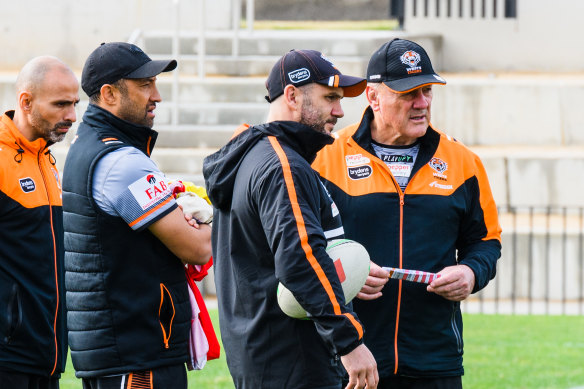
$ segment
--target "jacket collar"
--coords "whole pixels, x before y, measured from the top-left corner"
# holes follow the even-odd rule
[[[325,146],[334,142],[334,138],[330,135],[321,133],[306,125],[292,121],[274,121],[256,126],[263,134],[275,136],[279,140],[289,145],[305,159],[311,164],[316,157],[317,152]]]
[[[420,149],[412,174],[429,161],[435,153],[440,140],[440,134],[429,125],[425,134],[425,135],[419,138],[420,145]],[[355,142],[373,155],[377,155],[376,154],[372,147],[371,128],[371,123],[374,119],[374,115],[371,107],[368,107],[363,114],[361,121],[352,137]]]
[[[15,110],[9,110],[11,111],[6,111],[0,120],[4,128],[7,128],[6,136],[7,134],[6,144],[16,150],[25,150],[30,152],[36,154],[43,150],[49,146],[46,140],[39,138],[32,142],[27,139],[24,136],[16,126],[13,121]]]
[[[82,121],[91,127],[103,136],[118,136],[120,140],[137,148],[147,155],[150,155],[156,141],[158,134],[156,131],[146,126],[139,125],[122,119],[116,116],[110,112],[94,104],[89,104]]]

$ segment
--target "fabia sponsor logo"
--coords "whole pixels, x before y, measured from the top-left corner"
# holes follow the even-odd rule
[[[372,170],[371,166],[365,165],[361,166],[355,167],[348,167],[348,175],[351,179],[356,180],[363,179],[368,177],[372,175]]]
[[[298,83],[306,80],[310,78],[310,72],[309,70],[305,68],[301,68],[288,73],[289,78],[292,83]]]
[[[27,193],[35,191],[36,187],[35,183],[32,178],[28,177],[27,178],[23,178],[19,180],[20,185],[23,192]]]
[[[171,190],[166,184],[163,177],[153,174],[149,174],[132,183],[128,188],[143,210],[147,209],[159,202],[163,200],[170,195]]]

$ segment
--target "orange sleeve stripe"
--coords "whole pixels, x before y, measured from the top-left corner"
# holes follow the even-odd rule
[[[234,138],[249,128],[251,126],[248,124],[243,123],[245,124],[240,125],[235,131],[232,135],[230,139],[232,139]]]
[[[119,140],[117,138],[109,137],[111,138],[106,138],[102,139],[102,142],[115,141]]]
[[[168,197],[168,198],[157,206],[141,216],[133,221],[133,222],[129,224],[130,227],[134,226],[145,218],[147,217],[160,208],[165,205],[172,200],[172,197]]]
[[[356,320],[352,314],[348,313],[344,313],[343,315],[347,317],[357,330],[359,337],[360,340],[363,336],[363,330],[361,324]]]
[[[297,198],[290,166],[286,155],[279,143],[273,136],[269,136],[268,138],[272,146],[276,152],[282,165],[285,182],[295,218],[297,223],[298,231],[302,247],[311,266],[317,275],[319,280],[327,293],[332,304],[336,315],[341,315],[340,307],[331,285],[322,268],[314,256],[312,249],[308,242],[308,237],[305,225],[299,204]]]

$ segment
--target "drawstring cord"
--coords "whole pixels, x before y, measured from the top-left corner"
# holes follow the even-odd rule
[[[49,154],[49,161],[53,166],[56,165],[56,159],[53,154],[52,154],[50,149],[46,149],[48,150],[45,153],[45,155]]]
[[[23,158],[24,151],[20,145],[15,141],[15,144],[18,146],[17,153],[14,157],[14,159],[17,163],[21,163],[21,162]]]

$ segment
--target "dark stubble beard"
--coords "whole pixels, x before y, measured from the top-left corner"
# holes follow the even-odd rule
[[[336,118],[327,121],[327,118],[323,118],[319,112],[312,107],[312,101],[309,96],[305,92],[301,110],[301,114],[300,123],[304,124],[312,128],[316,131],[327,135],[331,134],[325,129],[325,125],[328,123],[336,124]]]
[[[126,94],[122,93],[122,105],[121,105],[117,116],[126,121],[139,125],[145,126],[149,128],[153,128],[153,118],[149,118],[147,114],[147,107],[140,107],[133,102]]]
[[[64,121],[56,123],[52,128],[50,122],[46,120],[34,110],[31,114],[31,125],[37,138],[41,138],[48,142],[46,143],[53,144],[62,141],[65,137],[67,133],[61,133],[57,131],[61,128],[66,127],[70,128],[74,124],[70,121]]]

